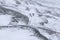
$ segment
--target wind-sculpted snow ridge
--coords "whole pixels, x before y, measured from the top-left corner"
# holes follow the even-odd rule
[[[10,1],[9,0],[2,0],[0,1],[0,27],[2,29],[2,28],[13,28],[14,29],[14,28],[21,28],[25,30],[25,29],[29,31],[32,31],[33,34],[35,35],[32,35],[32,36],[36,36],[39,40],[59,40],[60,39],[60,9],[58,5],[57,6],[55,6],[56,4],[60,4],[52,1],[52,2],[51,1],[47,1],[47,0],[44,1],[43,0],[10,0]],[[54,3],[56,3],[55,5]],[[52,6],[54,4],[54,6]],[[46,4],[46,3],[48,3]],[[58,2],[58,1],[57,2]],[[51,4],[50,3],[51,3]],[[49,4],[50,4],[50,5]],[[52,4],[52,5],[51,4]],[[49,6],[48,5],[49,5]]]

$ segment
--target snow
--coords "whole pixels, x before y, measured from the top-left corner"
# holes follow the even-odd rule
[[[31,1],[30,0],[18,0],[21,4],[16,4],[15,0],[11,0],[9,1],[9,0],[5,0],[5,4],[6,6],[2,6],[8,9],[13,9],[13,10],[17,11],[23,14],[23,15],[26,15],[27,17],[29,17],[29,22],[28,25],[32,25],[39,30],[39,32],[41,32],[41,34],[43,34],[44,36],[47,37],[48,39],[51,39],[51,40],[59,40],[60,37],[60,34],[57,33],[57,35],[55,33],[51,35],[44,30],[38,29],[37,27],[40,27],[41,26],[45,28],[48,28],[55,31],[60,33],[60,5],[59,4],[60,4],[60,1],[59,0],[31,0]],[[12,29],[3,29],[3,30],[0,30],[0,38],[1,40],[38,40],[38,39],[35,39],[35,37],[32,37],[33,36],[29,37],[28,35],[31,33],[25,30],[21,30],[21,29],[18,30],[13,28],[13,30]],[[11,15],[0,15],[0,26],[3,26],[3,25],[8,25],[11,20]],[[23,23],[23,22],[19,21],[19,23],[18,24],[22,25],[22,24],[25,25],[25,23]],[[36,10],[37,9],[40,12],[39,14]],[[48,23],[44,23],[46,20],[49,20],[47,21]],[[28,10],[26,10],[27,7],[29,8],[29,11]],[[48,17],[48,18],[46,17],[47,15],[51,17]],[[40,23],[44,23],[44,25],[42,25]],[[39,17],[40,13],[42,16]],[[28,3],[28,5],[25,3],[26,2]],[[48,12],[47,11],[50,11],[51,13]],[[59,35],[58,37],[57,35]],[[33,15],[34,12],[34,15]],[[38,4],[38,3],[40,3]],[[18,5],[16,6],[16,5]],[[41,5],[40,5],[41,4]],[[15,24],[15,23],[14,23]],[[17,24],[17,23],[16,24]],[[13,31],[14,30],[14,31]],[[59,38],[58,38],[59,37]]]
[[[0,30],[0,40],[39,40],[39,39],[33,36],[29,36],[32,35],[34,34],[32,33],[27,30],[19,29],[19,30],[15,28],[9,28],[7,29],[8,28]]]
[[[0,15],[0,26],[2,26],[5,25],[3,26],[8,25],[11,20],[11,15]]]

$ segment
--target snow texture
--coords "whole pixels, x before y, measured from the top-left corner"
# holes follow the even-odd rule
[[[0,40],[60,40],[60,1],[58,0],[0,0]]]

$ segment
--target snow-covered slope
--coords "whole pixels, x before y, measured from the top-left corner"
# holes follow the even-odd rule
[[[32,33],[27,30],[19,29],[19,30],[15,28],[12,29],[12,28],[8,29],[4,29],[0,30],[0,40],[39,40],[39,39],[33,36],[29,36],[32,35],[34,34]]]
[[[40,33],[49,39],[51,39],[51,40],[59,40],[60,39],[60,5],[59,5],[60,1],[59,0],[10,0],[10,1],[9,0],[0,0],[0,9],[1,9],[0,11],[1,11],[1,15],[0,15],[0,27],[1,25],[6,25],[9,24],[10,21],[10,26],[11,24],[16,26],[16,25],[22,25],[23,24],[23,25],[28,25],[28,26],[31,26],[37,29],[37,30],[39,30]],[[16,17],[14,19],[12,19],[12,17]],[[13,20],[15,20],[15,22],[12,22]],[[7,31],[6,33],[10,34]],[[2,16],[2,12],[4,15]],[[5,14],[8,14],[8,16],[6,15]],[[16,33],[14,32],[13,34]],[[1,11],[2,9],[3,11]],[[4,14],[4,12],[6,13]],[[4,33],[5,31],[3,31]],[[35,40],[37,40],[36,38]],[[11,16],[13,16],[11,17]],[[23,32],[25,32],[23,31]],[[27,34],[29,34],[27,33]],[[52,37],[52,36],[54,36]],[[14,39],[12,38],[14,40]],[[11,19],[11,20],[10,19]],[[39,28],[40,28],[40,29]],[[17,32],[18,32],[18,31]],[[20,32],[19,32],[20,33]],[[17,33],[18,34],[18,33]],[[3,34],[2,34],[3,35]],[[21,34],[22,35],[22,34]],[[25,34],[24,34],[25,35]],[[10,35],[9,35],[10,36]],[[59,35],[59,36],[58,36]],[[11,37],[10,37],[11,38]],[[59,37],[59,38],[58,38]],[[53,39],[54,38],[54,39]],[[56,38],[56,39],[55,38]],[[3,39],[2,39],[3,40]],[[22,39],[23,40],[23,39]]]

